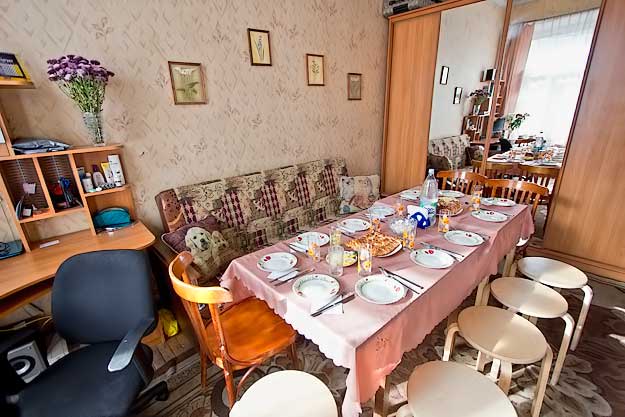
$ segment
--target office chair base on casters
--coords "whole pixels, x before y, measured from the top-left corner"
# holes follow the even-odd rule
[[[146,408],[152,400],[162,401],[166,401],[169,397],[169,391],[166,382],[162,381],[140,394],[140,395],[133,404],[132,408],[131,415],[139,414],[142,410]]]

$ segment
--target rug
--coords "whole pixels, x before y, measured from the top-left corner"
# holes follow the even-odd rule
[[[541,416],[546,417],[564,416],[571,417],[625,416],[625,307],[625,294],[621,290],[596,283],[591,284],[599,296],[591,307],[580,344],[575,352],[569,352],[558,384],[547,388]],[[209,369],[209,386],[205,391],[200,388],[198,355],[194,355],[178,365],[176,369],[164,376],[171,391],[170,399],[166,402],[154,402],[139,415],[147,417],[227,417],[226,401],[221,371],[215,367]],[[390,403],[395,404],[405,401],[406,381],[415,366],[428,361],[440,359],[443,352],[445,323],[440,323],[419,347],[405,354],[400,364],[391,375]],[[347,369],[335,366],[332,361],[324,356],[312,342],[300,337],[298,344],[298,355],[303,370],[317,377],[327,385],[337,402],[339,409],[344,394]],[[513,380],[509,397],[520,417],[529,417],[539,367],[533,365],[525,368],[521,375]],[[538,325],[557,354],[564,326],[562,319],[539,320]],[[291,368],[287,355],[278,355],[259,369],[250,379],[248,386],[260,377],[269,373]],[[476,351],[460,341],[454,352],[453,360],[470,365],[475,363],[477,356]],[[575,292],[564,292],[575,319],[582,304]],[[373,415],[373,402],[364,403],[362,416],[368,417]],[[471,305],[472,298],[468,298],[463,305]],[[600,300],[609,298],[609,303]],[[211,404],[217,404],[216,409],[212,408]]]

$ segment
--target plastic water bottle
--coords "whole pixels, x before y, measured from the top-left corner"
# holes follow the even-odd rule
[[[435,222],[437,209],[438,197],[438,184],[436,179],[434,176],[434,170],[429,168],[427,177],[422,185],[420,197],[420,207],[425,208],[428,212],[428,217],[430,221],[430,225],[433,225]]]

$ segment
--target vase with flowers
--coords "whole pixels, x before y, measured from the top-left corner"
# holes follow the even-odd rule
[[[114,76],[113,72],[107,70],[96,60],[89,60],[80,56],[68,54],[55,59],[47,60],[48,68],[47,72],[49,80],[55,82],[64,93],[73,100],[83,113],[83,120],[92,141],[97,146],[103,146],[105,142],[102,127],[102,106],[105,95],[105,89],[110,77]]]
[[[477,89],[468,95],[473,99],[473,114],[478,115],[480,111],[481,105],[489,99],[490,95],[486,89]]]

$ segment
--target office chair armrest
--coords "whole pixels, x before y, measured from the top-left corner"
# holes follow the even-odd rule
[[[108,365],[108,372],[114,372],[124,369],[131,361],[135,351],[140,342],[141,339],[154,322],[154,318],[145,318],[133,329],[128,332],[118,346],[113,355]]]

